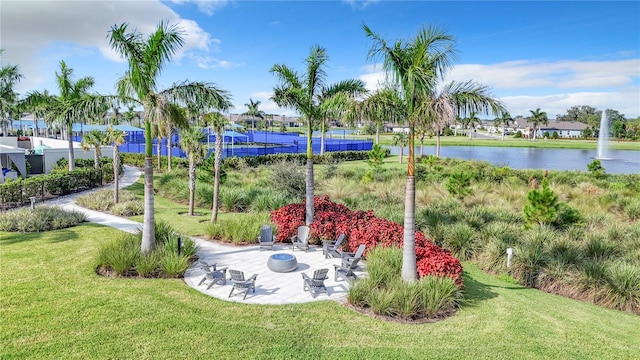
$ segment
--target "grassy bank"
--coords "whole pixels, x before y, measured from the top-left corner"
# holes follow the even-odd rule
[[[546,140],[542,139],[534,141],[519,138],[505,137],[503,142],[499,137],[490,139],[482,138],[478,138],[470,139],[464,136],[443,136],[441,139],[441,146],[476,146],[499,147],[518,147],[541,148],[549,148],[586,149],[597,149],[597,140],[569,139],[550,139]],[[640,142],[634,142],[628,141],[620,142],[613,140],[610,143],[611,148],[617,150],[631,150],[640,151]],[[379,141],[383,145],[392,145],[393,134],[382,134]],[[374,140],[376,135],[351,135],[345,137],[352,139],[367,139]],[[425,138],[424,143],[425,146],[436,146],[436,137],[432,138]],[[416,146],[420,146],[420,142],[416,138]]]
[[[180,280],[144,280],[103,278],[95,274],[93,257],[99,244],[115,236],[118,231],[92,224],[85,224],[76,228],[37,234],[0,233],[1,258],[0,267],[0,358],[58,359],[63,358],[114,358],[125,359],[190,358],[243,359],[247,358],[326,359],[400,359],[413,358],[446,359],[530,359],[539,358],[622,359],[635,357],[640,351],[640,317],[521,287],[486,275],[470,264],[465,264],[466,302],[453,318],[432,324],[412,325],[389,323],[369,318],[332,301],[287,306],[260,306],[220,301],[190,288]]]

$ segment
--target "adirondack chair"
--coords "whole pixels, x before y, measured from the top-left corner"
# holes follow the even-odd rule
[[[291,239],[292,245],[292,249],[294,252],[296,247],[303,250],[307,251],[309,248],[309,244],[308,244],[310,228],[305,225],[298,227],[296,236],[295,234]]]
[[[314,271],[313,277],[309,277],[304,271],[302,274],[304,285],[303,290],[306,291],[308,290],[314,299],[319,292],[325,292],[329,295],[326,287],[324,283],[325,280],[328,279],[327,272],[328,274],[329,269],[323,268]]]
[[[205,274],[201,281],[198,284],[198,286],[201,285],[207,281],[210,281],[209,286],[208,284],[207,290],[211,288],[215,284],[226,285],[226,274],[227,268],[216,269],[216,264],[211,265],[206,262],[201,260],[199,263],[201,269]]]
[[[339,249],[345,237],[345,233],[341,233],[336,241],[328,240],[323,240],[323,253],[325,256],[325,258],[331,258],[329,257],[337,258],[341,257],[341,253]]]
[[[342,252],[341,265],[334,265],[335,274],[333,279],[338,282],[338,278],[342,278],[346,280],[356,279],[357,277],[353,270],[357,268],[359,263],[366,248],[365,244],[361,244],[355,253],[349,252]]]
[[[267,249],[273,250],[275,241],[273,234],[273,230],[272,226],[268,225],[263,225],[260,230],[260,235],[258,238],[259,243],[260,247],[260,250]]]
[[[229,271],[231,279],[233,285],[230,293],[228,297],[229,297],[233,294],[234,290],[239,290],[240,292],[244,292],[243,300],[245,299],[250,289],[255,293],[255,281],[258,274],[255,274],[246,280],[243,272],[241,271],[230,269]]]

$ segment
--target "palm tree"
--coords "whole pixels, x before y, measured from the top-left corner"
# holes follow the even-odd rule
[[[186,129],[185,129],[180,132],[180,138],[179,142],[182,149],[187,155],[189,162],[189,168],[188,172],[189,176],[189,201],[188,216],[194,216],[195,199],[196,177],[196,165],[205,157],[207,150],[203,143],[206,135],[196,126],[192,126]]]
[[[529,122],[531,122],[533,126],[533,141],[537,140],[536,139],[537,128],[539,124],[548,124],[548,122],[547,113],[540,110],[542,109],[538,108],[535,110],[530,110],[531,114],[532,114],[530,118],[529,117]]]
[[[322,94],[338,93],[340,88],[344,87],[344,82],[329,86],[325,86],[326,74],[324,67],[328,59],[325,49],[319,46],[312,46],[310,54],[305,61],[307,65],[306,73],[301,76],[291,68],[282,64],[274,65],[269,71],[278,77],[280,84],[274,88],[274,93],[272,100],[280,106],[297,110],[305,119],[307,124],[306,181],[305,195],[306,209],[305,224],[310,224],[313,220],[314,213],[313,204],[314,188],[312,135],[314,122],[319,121],[322,115],[320,107]]]
[[[86,151],[90,149],[94,149],[94,168],[99,170],[100,166],[101,147],[106,144],[106,138],[105,133],[98,130],[93,130],[83,135],[81,145],[82,149]]]
[[[204,120],[209,127],[214,130],[215,134],[214,168],[214,181],[213,200],[211,220],[212,224],[217,221],[217,217],[219,205],[220,167],[221,169],[222,147],[223,140],[222,135],[228,122],[225,116],[218,112],[215,112],[204,115]]]
[[[11,108],[16,102],[18,94],[14,91],[14,87],[24,76],[21,74],[17,65],[5,65],[0,68],[0,121],[2,125],[3,136],[7,136],[7,124],[10,123],[10,118]],[[4,50],[0,48],[0,56]]]
[[[182,32],[179,28],[161,22],[153,34],[146,39],[136,30],[129,32],[127,24],[115,25],[110,29],[110,46],[128,62],[128,70],[118,83],[119,95],[127,96],[133,101],[144,107],[145,141],[145,158],[144,169],[145,177],[143,233],[141,244],[141,253],[148,253],[155,248],[155,229],[151,125],[167,117],[175,122],[184,118],[178,104],[196,104],[203,109],[226,109],[231,106],[230,97],[227,92],[210,83],[200,82],[182,82],[162,91],[157,90],[158,78],[164,67],[184,43]]]
[[[250,116],[252,120],[252,128],[255,128],[255,118],[265,119],[265,112],[258,109],[258,108],[261,103],[261,101],[257,100],[254,102],[251,98],[249,103],[244,105],[248,108],[247,112],[246,112],[241,115],[246,116]]]
[[[504,136],[506,129],[506,127],[510,125],[512,123],[513,119],[509,113],[509,112],[504,111],[506,112],[503,112],[502,116],[498,117],[495,118],[494,123],[495,126],[500,126],[502,127],[501,136],[501,140],[504,141]]]
[[[86,107],[86,103],[89,99],[89,90],[94,84],[94,79],[91,77],[84,77],[77,80],[73,80],[73,70],[67,66],[64,60],[59,62],[60,68],[60,72],[55,72],[57,84],[59,91],[57,110],[59,111],[58,118],[62,120],[66,128],[66,133],[68,144],[68,167],[69,171],[75,170],[75,158],[73,148],[73,134],[72,125],[75,120],[81,120],[82,115],[78,109]]]
[[[395,146],[399,146],[400,156],[400,163],[402,163],[403,157],[403,153],[404,147],[408,145],[409,141],[409,139],[407,133],[403,131],[402,131],[395,134],[392,139],[392,145]]]
[[[468,117],[463,118],[463,123],[464,127],[469,129],[469,139],[473,139],[473,134],[475,129],[475,125],[481,123],[480,119],[478,118],[476,113],[475,111],[471,111],[468,116]]]
[[[474,107],[483,107],[487,105],[473,97],[469,97],[467,102],[464,95],[446,102],[447,97],[443,95],[440,101],[433,101],[439,98],[436,93],[437,85],[444,77],[446,70],[450,68],[455,57],[455,42],[453,37],[434,27],[423,29],[412,40],[405,42],[399,39],[394,44],[390,44],[367,26],[363,24],[363,29],[368,37],[372,39],[374,44],[369,53],[369,59],[383,58],[383,67],[389,81],[399,88],[406,111],[406,119],[409,124],[409,148],[404,220],[402,280],[411,282],[417,279],[415,244],[415,210],[414,137],[416,125],[420,122],[433,122],[436,118],[432,116],[424,116],[430,114],[434,115],[446,108],[454,105],[459,108],[475,110]],[[453,111],[448,111],[446,116],[453,115]]]
[[[480,123],[480,119],[476,115],[477,111],[499,114],[504,111],[504,105],[499,101],[492,98],[490,92],[490,88],[476,83],[472,81],[465,81],[463,82],[453,81],[443,86],[436,86],[438,90],[432,93],[430,98],[421,104],[418,112],[430,123],[431,127],[437,130],[436,156],[440,157],[440,139],[439,132],[448,124],[455,122],[461,113],[467,113],[471,115],[464,121],[473,128],[475,123]]]
[[[321,142],[320,155],[323,155],[325,150],[325,129],[327,121],[331,119],[336,119],[341,117],[347,112],[349,104],[349,100],[354,98],[367,92],[363,81],[354,79],[349,79],[337,83],[328,88],[323,89],[322,93],[318,98],[318,105],[320,121]]]
[[[49,94],[48,90],[44,90],[43,92],[35,91],[28,93],[26,97],[21,100],[22,105],[25,110],[34,114],[35,134],[39,134],[38,125],[38,119],[43,118],[47,124],[53,120],[52,114],[54,105],[57,101],[57,98],[53,95]],[[48,136],[48,126],[46,131],[45,136]]]
[[[106,133],[105,140],[105,144],[113,144],[113,158],[114,180],[114,204],[117,204],[119,201],[119,173],[120,165],[119,146],[125,143],[124,132],[119,130],[114,129],[113,126],[109,126]]]
[[[380,88],[370,96],[360,102],[356,102],[350,113],[350,118],[364,118],[376,124],[376,139],[375,143],[379,145],[380,128],[385,121],[395,123],[404,123],[406,120],[406,110],[397,88],[392,87],[387,85]]]

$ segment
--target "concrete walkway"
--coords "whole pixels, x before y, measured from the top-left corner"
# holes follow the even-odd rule
[[[184,281],[190,286],[210,296],[229,301],[236,301],[254,304],[280,304],[301,303],[324,300],[345,301],[349,283],[343,280],[335,281],[333,264],[340,264],[340,259],[325,259],[321,247],[312,247],[306,252],[297,250],[294,252],[288,244],[276,244],[274,251],[260,251],[259,246],[236,246],[213,242],[192,237],[198,246],[198,258],[211,264],[216,263],[219,269],[223,267],[243,271],[246,278],[258,273],[255,293],[250,292],[244,301],[241,294],[228,297],[232,287],[230,280],[226,285],[215,284],[207,291],[208,283],[198,286],[204,274],[196,263],[185,272]],[[101,189],[113,189],[113,184],[105,187],[73,194],[44,202],[48,205],[57,206],[69,210],[84,212],[88,221],[119,229],[131,233],[137,233],[143,224],[131,220],[81,207],[75,204],[76,197]],[[302,272],[312,277],[315,269],[329,268],[329,278],[325,282],[329,294],[323,293],[314,298],[309,292],[303,290]],[[291,253],[297,258],[298,268],[288,273],[277,273],[267,269],[267,260],[275,253]],[[119,184],[122,189],[136,182],[143,173],[138,169],[126,166]],[[362,276],[363,272],[356,271],[357,276]]]

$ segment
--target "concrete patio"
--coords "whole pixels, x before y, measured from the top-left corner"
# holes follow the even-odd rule
[[[232,297],[228,297],[232,287],[231,282],[227,281],[226,285],[215,284],[208,290],[209,281],[199,286],[198,284],[205,274],[196,263],[189,268],[185,274],[184,279],[188,285],[206,294],[223,300],[234,301],[256,304],[287,304],[326,300],[345,301],[348,289],[349,283],[341,278],[334,280],[334,264],[340,264],[340,258],[325,259],[320,246],[311,246],[307,252],[299,250],[292,251],[290,245],[277,243],[273,250],[260,250],[258,246],[236,246],[195,239],[199,247],[198,257],[210,264],[216,264],[219,269],[226,267],[230,269],[244,271],[245,279],[257,273],[255,294],[250,291],[244,301],[240,293],[235,291]],[[320,293],[314,298],[309,292],[303,290],[303,272],[312,277],[314,271],[322,268],[329,268],[329,279],[325,280],[328,293]],[[298,267],[293,272],[280,273],[269,270],[267,264],[269,257],[276,253],[285,253],[294,255],[297,259]],[[354,272],[359,278],[363,275],[364,264],[360,262],[361,266]],[[227,280],[229,275],[227,271]]]

